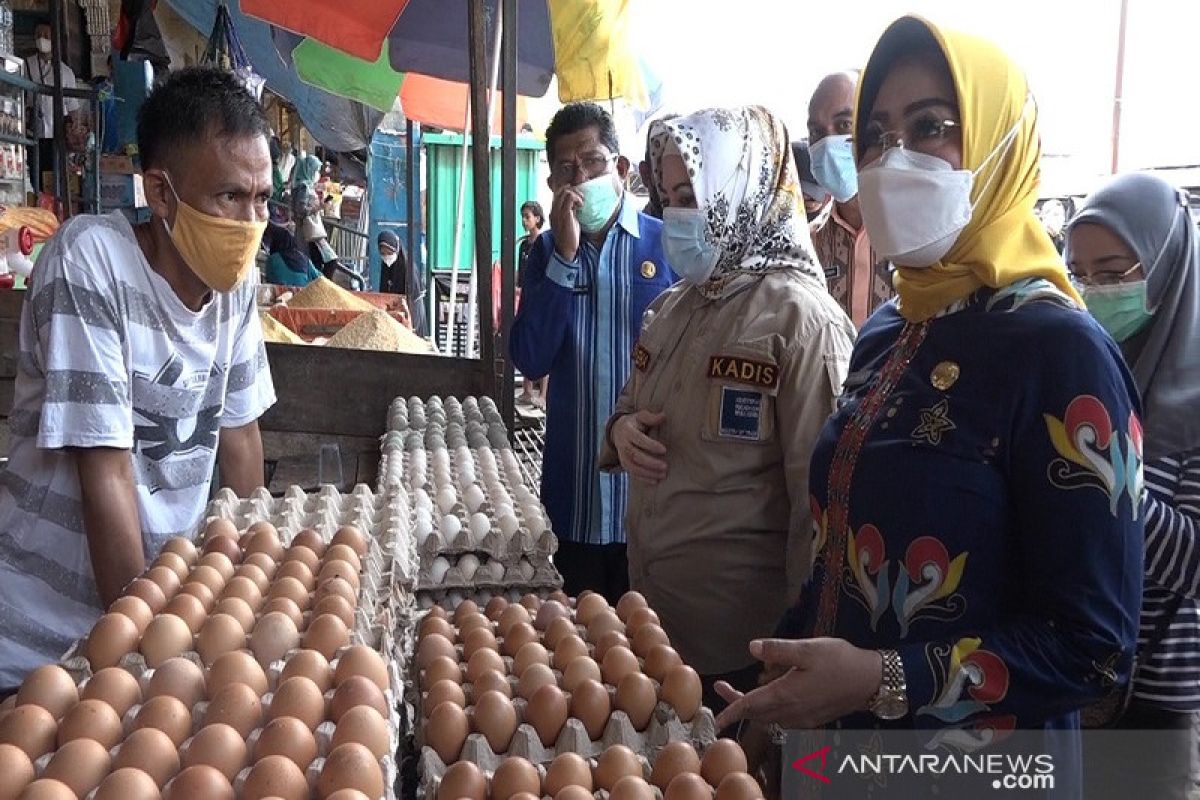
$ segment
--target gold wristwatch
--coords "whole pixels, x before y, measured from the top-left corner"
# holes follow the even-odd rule
[[[894,650],[882,650],[883,668],[882,682],[878,691],[869,703],[868,708],[877,718],[886,721],[898,720],[907,715],[909,709],[903,664],[898,652]]]

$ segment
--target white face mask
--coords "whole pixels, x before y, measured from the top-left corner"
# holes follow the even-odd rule
[[[693,285],[701,285],[710,278],[720,257],[720,249],[706,240],[706,215],[702,209],[669,207],[663,209],[662,243],[665,256],[672,269],[685,281]]]
[[[970,198],[974,179],[995,157],[1003,157],[1015,139],[1023,120],[1023,115],[976,171],[954,168],[944,159],[899,147],[890,148],[878,160],[860,170],[858,178],[859,201],[865,227],[874,250],[898,266],[910,268],[927,268],[939,262],[953,246],[971,218],[974,208]],[[999,173],[993,170],[989,183]]]
[[[52,49],[51,40],[46,38],[38,38],[36,41],[36,45],[38,52],[46,55],[50,54]]]

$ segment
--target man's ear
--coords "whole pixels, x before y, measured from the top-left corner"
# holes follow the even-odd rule
[[[147,204],[153,215],[161,218],[170,221],[173,196],[172,190],[167,180],[165,172],[160,168],[150,168],[143,173],[143,188]]]

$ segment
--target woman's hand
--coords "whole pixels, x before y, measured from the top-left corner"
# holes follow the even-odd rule
[[[646,433],[651,429],[663,424],[666,419],[665,414],[642,410],[621,417],[613,424],[610,435],[623,469],[633,477],[651,484],[656,484],[667,476],[666,447]]]
[[[806,640],[758,639],[750,643],[750,653],[760,660],[790,668],[783,676],[745,695],[724,682],[716,683],[716,691],[731,704],[716,719],[716,729],[721,730],[744,719],[775,723],[786,729],[808,729],[818,727],[853,713],[863,711],[882,685],[883,661],[879,651],[859,648],[842,639],[819,638]]]

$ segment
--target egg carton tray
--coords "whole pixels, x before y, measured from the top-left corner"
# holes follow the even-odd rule
[[[426,612],[435,605],[442,607],[445,611],[452,612],[463,600],[470,600],[482,608],[494,597],[501,596],[511,603],[518,603],[526,594],[532,594],[544,600],[561,587],[532,587],[510,586],[495,591],[484,589],[469,591],[461,589],[441,589],[419,590],[415,592],[417,615]]]
[[[506,489],[524,485],[524,479],[515,453],[506,439],[500,443],[486,442],[458,447],[442,446],[417,440],[415,433],[403,434],[391,432],[381,438],[381,455],[378,484],[381,490],[390,486],[403,485],[411,490],[428,484],[433,469],[429,454],[443,452],[452,454],[447,465],[457,486],[463,475],[464,449],[470,454],[471,466],[465,472],[474,473],[477,484],[485,462],[495,462],[496,474]],[[413,473],[426,472],[426,481],[415,480]]]
[[[432,592],[455,589],[468,592],[486,589],[493,591],[516,587],[555,589],[561,587],[563,579],[549,559],[522,559],[514,564],[507,564],[499,560],[487,559],[478,559],[472,554],[458,556],[454,564],[449,564],[449,559],[442,556],[423,563],[418,573],[416,591]],[[478,563],[474,569],[465,563],[475,559]],[[439,564],[440,560],[448,563]]]
[[[431,423],[444,426],[455,424],[466,426],[472,424],[504,429],[503,419],[492,398],[471,396],[461,399],[450,397],[445,399],[435,396],[425,399],[414,397],[396,397],[389,406],[387,421],[387,430],[401,431],[410,429],[423,430]]]

